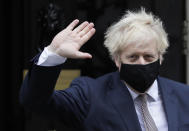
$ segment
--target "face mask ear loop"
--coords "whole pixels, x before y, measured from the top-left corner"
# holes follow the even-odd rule
[[[120,55],[117,54],[114,58],[114,60],[117,59],[119,69],[120,71],[122,63],[121,60]]]
[[[161,54],[160,55],[160,51],[158,54],[158,58],[161,66],[163,59],[163,58]]]

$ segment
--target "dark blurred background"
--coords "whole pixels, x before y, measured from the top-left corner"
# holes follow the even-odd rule
[[[96,35],[84,45],[81,50],[89,52],[93,55],[93,59],[89,60],[68,60],[63,68],[68,69],[81,69],[81,75],[87,75],[93,77],[97,77],[106,73],[116,70],[114,64],[110,59],[106,49],[103,47],[104,33],[108,26],[119,19],[123,15],[126,10],[138,10],[141,6],[145,7],[147,11],[150,11],[161,18],[164,23],[165,28],[169,35],[170,46],[165,56],[161,71],[161,75],[177,81],[185,83],[186,81],[186,67],[185,56],[183,52],[184,48],[183,41],[183,25],[185,18],[185,0],[107,0],[31,0],[1,0],[0,3],[1,16],[0,23],[0,44],[1,69],[0,110],[0,131],[47,131],[56,128],[57,131],[63,130],[67,131],[68,129],[58,122],[46,120],[30,112],[25,111],[19,103],[19,91],[23,76],[23,70],[29,68],[29,60],[41,51],[46,46],[50,43],[55,34],[61,30],[70,23],[73,19],[77,18],[81,21],[89,21],[94,22],[96,29]]]

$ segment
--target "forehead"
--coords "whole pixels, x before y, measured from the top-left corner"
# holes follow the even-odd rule
[[[151,38],[147,38],[144,40],[137,40],[127,44],[128,45],[124,48],[123,49],[121,52],[121,54],[126,54],[141,53],[149,53],[154,54],[158,53],[157,45],[156,40],[152,38],[150,39]]]

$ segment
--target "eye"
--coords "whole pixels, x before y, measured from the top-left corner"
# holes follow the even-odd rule
[[[137,58],[139,56],[135,55],[130,55],[129,58]]]
[[[153,55],[146,55],[143,57],[148,58],[153,58]]]
[[[148,61],[153,61],[155,58],[155,56],[148,54],[146,55],[144,55],[144,59]]]
[[[137,55],[131,55],[127,57],[130,61],[134,61],[138,59],[140,57]]]

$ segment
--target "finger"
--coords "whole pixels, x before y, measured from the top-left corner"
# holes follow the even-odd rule
[[[94,25],[95,24],[92,23],[88,24],[81,32],[80,31],[78,35],[81,37],[82,37],[90,31],[94,26]]]
[[[92,55],[88,53],[78,51],[76,54],[77,58],[85,59],[88,58],[92,58]]]
[[[82,40],[83,45],[85,43],[95,34],[96,30],[93,28],[89,30],[87,34],[86,34],[81,38]]]
[[[84,22],[78,26],[78,27],[73,30],[73,32],[78,33],[84,29],[89,23],[86,21]]]
[[[80,22],[78,21],[80,20],[76,19],[70,23],[67,27],[66,29],[73,30],[75,26]]]

